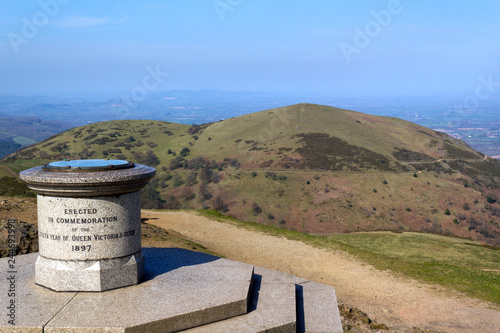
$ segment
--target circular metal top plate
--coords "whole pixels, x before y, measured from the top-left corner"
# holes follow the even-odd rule
[[[121,160],[92,159],[86,160],[67,160],[52,162],[48,164],[43,165],[42,169],[49,171],[69,171],[73,172],[82,171],[101,171],[114,170],[134,167],[134,163],[132,162]]]

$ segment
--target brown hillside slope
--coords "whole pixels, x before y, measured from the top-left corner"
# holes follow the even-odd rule
[[[316,248],[302,243],[247,230],[185,212],[165,212],[143,211],[143,217],[149,219],[148,223],[156,225],[169,230],[173,230],[215,252],[228,258],[293,274],[303,278],[334,286],[336,290],[339,301],[360,309],[378,322],[387,324],[392,332],[413,332],[412,325],[423,329],[442,332],[497,332],[500,325],[500,310],[494,308],[489,304],[468,298],[463,295],[392,275],[361,263],[343,252],[335,252]]]
[[[468,147],[464,142],[409,122],[394,118],[382,117],[316,104],[296,104],[237,117],[209,124],[191,126],[160,121],[142,120],[110,121],[74,128],[14,154],[2,161],[15,172],[48,161],[63,159],[117,158],[157,167],[157,175],[143,193],[143,205],[148,208],[189,209],[212,208],[244,221],[256,222],[312,234],[365,231],[394,230],[438,233],[468,238],[500,246],[500,161],[492,160]]]

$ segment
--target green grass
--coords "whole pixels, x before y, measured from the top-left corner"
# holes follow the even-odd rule
[[[27,197],[35,197],[35,193],[28,189],[26,185],[17,178],[6,176],[0,178],[0,196],[4,196]]]
[[[300,241],[318,247],[332,249],[343,250],[355,256],[364,262],[382,270],[389,270],[420,281],[426,283],[440,285],[495,304],[500,306],[500,273],[487,270],[500,270],[500,249],[469,240],[429,234],[379,232],[344,234],[337,234],[329,236],[314,236],[297,232],[254,223],[243,222],[220,214],[216,211],[210,210],[203,210],[198,213],[209,218],[272,235]]]
[[[3,177],[12,177],[12,175],[6,168],[2,167],[0,167],[0,178]]]
[[[2,164],[6,166],[15,172],[18,173],[24,170],[37,166],[39,166],[46,162],[47,161],[43,161],[23,160],[19,160],[15,159],[17,160],[9,160],[3,163]]]
[[[394,271],[430,284],[438,284],[470,295],[500,305],[500,273],[486,270],[500,270],[500,249],[463,239],[428,234],[410,233],[395,234],[388,232],[377,232],[372,233],[340,234],[326,237],[334,244],[339,244],[341,248],[379,269],[386,269]]]
[[[34,140],[24,136],[19,136],[12,139],[17,143],[23,145],[31,145],[36,143],[37,141]]]

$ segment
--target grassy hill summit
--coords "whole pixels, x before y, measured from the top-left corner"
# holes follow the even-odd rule
[[[296,104],[237,117],[213,123],[192,126],[161,121],[135,120],[101,122],[71,129],[11,155],[3,160],[3,166],[16,172],[43,162],[64,159],[111,158],[131,160],[157,167],[157,176],[143,191],[144,207],[175,209],[183,208],[214,209],[241,220],[265,224],[313,234],[383,230],[428,232],[466,237],[500,246],[500,163],[472,149],[465,143],[449,136],[400,119],[376,116],[316,104]]]

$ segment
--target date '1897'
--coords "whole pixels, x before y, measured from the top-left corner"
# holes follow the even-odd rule
[[[86,252],[90,251],[91,247],[91,245],[76,245],[72,246],[72,251],[88,251]]]

